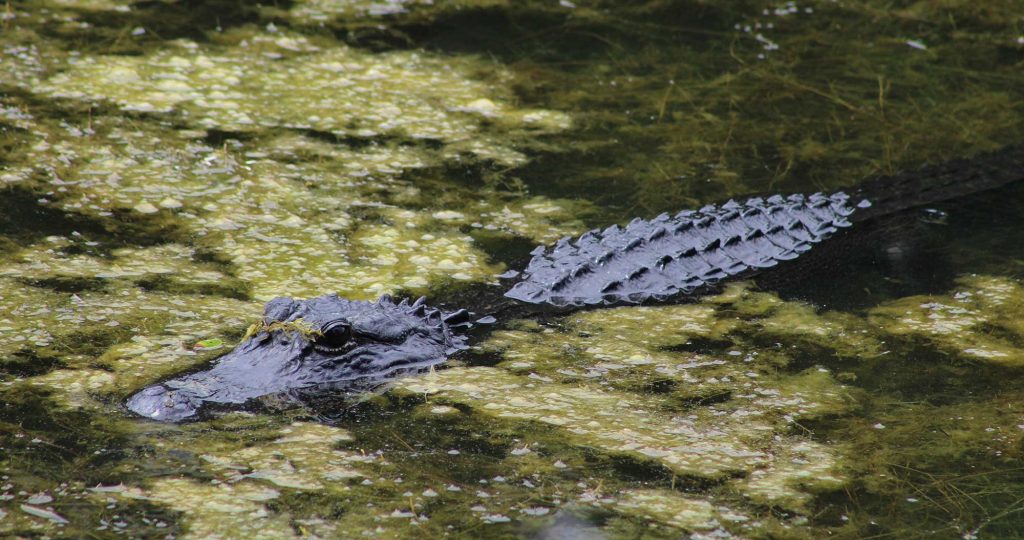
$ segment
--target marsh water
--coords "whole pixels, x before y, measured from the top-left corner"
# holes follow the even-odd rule
[[[1024,538],[1024,185],[1014,185],[901,215],[870,241],[770,285],[742,282],[684,304],[594,310],[535,319],[500,321],[470,352],[427,374],[313,406],[280,398],[192,423],[171,426],[134,417],[122,406],[127,395],[162,378],[204,365],[233,346],[273,296],[443,296],[496,280],[535,246],[594,227],[754,194],[834,191],[879,176],[1024,142],[1024,6],[1017,0],[590,1],[420,0],[10,0],[0,4],[0,536],[16,538],[397,538],[401,537],[506,538]]]

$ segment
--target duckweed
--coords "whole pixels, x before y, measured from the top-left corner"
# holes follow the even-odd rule
[[[513,132],[525,130],[533,134],[569,128],[569,117],[549,111],[516,110],[492,101],[490,88],[470,78],[467,72],[475,67],[468,59],[463,66],[439,61],[422,52],[373,54],[338,45],[326,51],[303,36],[269,32],[238,36],[236,47],[225,51],[209,50],[194,42],[180,41],[176,50],[161,50],[148,57],[82,57],[69,60],[69,69],[34,90],[59,97],[116,101],[126,112],[178,112],[194,127],[232,132],[246,132],[273,127],[309,130],[362,139],[397,137],[415,140],[434,140],[453,145],[452,150],[473,153],[506,165],[522,164],[524,157],[491,141],[481,126],[482,117]]]
[[[836,309],[739,283],[685,305],[631,307],[505,321],[447,368],[370,394],[302,403],[283,395],[197,423],[169,427],[134,419],[121,403],[140,387],[203,365],[238,342],[270,297],[338,293],[357,300],[392,292],[424,294],[493,280],[523,248],[614,222],[757,192],[839,189],[869,176],[1016,142],[1020,135],[1020,20],[1014,2],[706,2],[302,1],[244,7],[223,1],[215,22],[182,18],[181,3],[125,0],[44,0],[0,5],[0,179],[5,211],[0,217],[0,535],[167,537],[555,537],[567,535],[716,538],[913,536],[1019,537],[1022,429],[1020,249],[956,234],[935,261],[954,261],[955,284],[940,280],[860,309]],[[948,227],[973,227],[969,208],[950,207]],[[1017,205],[1018,196],[1008,192],[983,204]],[[970,266],[983,245],[985,265]]]
[[[960,287],[948,296],[923,297],[917,296],[901,299],[871,310],[871,321],[893,334],[914,336],[929,340],[946,351],[972,359],[1019,367],[1024,360],[1019,344],[1024,333],[1024,325],[1017,316],[1024,302],[1024,294],[1019,283],[1009,279],[986,276],[969,276],[959,280]]]
[[[22,182],[43,170],[43,174],[58,176],[58,170],[72,163],[84,164],[63,187],[52,195],[63,210],[106,218],[118,213],[134,214],[133,219],[179,230],[180,234],[198,237],[204,249],[218,254],[234,264],[236,277],[253,287],[253,297],[263,300],[282,295],[314,296],[331,290],[357,298],[372,298],[401,287],[422,291],[430,282],[421,269],[434,268],[437,275],[463,280],[483,277],[495,272],[473,248],[471,239],[455,230],[430,227],[432,218],[394,207],[371,207],[388,219],[389,224],[357,223],[349,214],[365,204],[363,198],[388,186],[363,179],[364,173],[354,174],[349,181],[335,179],[316,194],[303,188],[302,181],[313,182],[324,172],[323,166],[312,166],[307,177],[300,168],[264,159],[242,162],[233,155],[195,141],[184,141],[179,146],[168,148],[157,135],[174,137],[173,133],[130,132],[115,128],[105,137],[111,145],[97,145],[89,139],[76,139],[77,145],[65,144],[54,152],[47,144],[36,160],[17,175]],[[338,241],[348,234],[352,245],[360,246],[360,256],[344,256],[346,246]],[[209,188],[211,177],[224,183]],[[149,181],[153,177],[166,178],[162,184]]]

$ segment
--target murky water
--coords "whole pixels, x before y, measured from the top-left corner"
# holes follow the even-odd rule
[[[904,215],[869,246],[769,286],[742,283],[688,305],[597,310],[541,320],[502,321],[471,353],[435,373],[401,380],[387,390],[309,407],[284,400],[190,424],[164,425],[135,418],[123,408],[124,397],[147,384],[207,362],[235,344],[269,298],[333,293],[369,300],[383,293],[440,295],[493,280],[535,245],[597,226],[756,193],[842,189],[872,177],[1024,141],[1024,6],[1016,1],[649,1],[645,2],[357,1],[13,0],[0,8],[0,537],[516,537],[539,538],[1024,537],[1024,230],[1020,226],[1024,186],[1016,185],[935,206],[941,213]]]

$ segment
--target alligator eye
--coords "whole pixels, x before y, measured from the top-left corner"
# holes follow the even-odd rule
[[[345,320],[333,322],[325,325],[321,331],[321,335],[315,340],[315,345],[320,349],[327,351],[336,351],[341,349],[351,339],[352,331],[350,324]]]

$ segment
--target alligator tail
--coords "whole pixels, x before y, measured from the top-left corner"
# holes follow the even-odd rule
[[[861,208],[849,218],[851,222],[863,222],[874,218],[969,195],[983,191],[994,189],[1024,179],[1024,146],[1017,145],[1007,147],[993,152],[983,153],[970,158],[958,159],[903,172],[896,175],[879,177],[864,182],[850,193],[854,204],[866,200],[871,205],[861,204]]]

